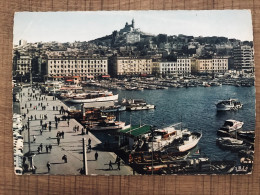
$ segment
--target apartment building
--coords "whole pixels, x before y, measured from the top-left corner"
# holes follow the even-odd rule
[[[147,74],[151,74],[152,72],[152,59],[148,57],[113,57],[111,60],[111,73],[113,76],[128,75],[134,75]]]
[[[48,77],[54,77],[59,78],[67,76],[78,76],[82,78],[82,80],[85,80],[89,78],[95,78],[101,75],[107,75],[108,73],[108,61],[106,57],[91,58],[87,57],[61,57],[55,56],[57,57],[49,57],[48,60],[47,71]]]
[[[234,60],[234,68],[239,71],[246,72],[253,72],[254,70],[254,61],[253,48],[250,47],[252,46],[248,46],[244,45],[246,46],[241,46],[235,47],[233,52]]]
[[[196,59],[194,64],[192,68],[192,72],[197,73],[213,73],[224,72],[228,71],[228,59],[223,57],[214,57],[210,59]]]

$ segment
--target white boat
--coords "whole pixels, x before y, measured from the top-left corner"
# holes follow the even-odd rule
[[[184,152],[189,150],[193,148],[197,145],[200,140],[202,136],[202,133],[196,132],[189,132],[185,134],[184,134],[182,138],[183,142],[179,147],[178,145],[178,149],[180,152]]]
[[[130,125],[126,125],[125,122],[119,121],[108,121],[110,122],[101,123],[97,124],[90,128],[90,130],[96,131],[111,130],[120,130],[128,128],[130,128]]]
[[[219,101],[216,105],[218,111],[223,111],[236,110],[242,108],[243,104],[241,103],[235,99],[230,99],[228,100],[223,100]]]
[[[154,131],[154,139],[152,139],[151,133],[145,135],[146,139],[148,139],[148,151],[151,152],[153,147],[154,152],[155,151],[158,151],[163,149],[164,147],[169,146],[175,141],[173,140],[181,139],[182,137],[183,131],[181,130],[177,130],[176,127],[177,124],[174,124],[162,129],[158,129]]]
[[[143,110],[154,109],[155,107],[155,105],[146,104],[144,105],[135,105],[130,107],[131,112],[132,111],[139,110]]]
[[[217,142],[222,142],[228,144],[236,145],[240,145],[243,144],[243,140],[239,140],[234,138],[226,137],[220,137],[222,138],[217,138]]]
[[[69,100],[65,100],[72,103],[85,103],[100,102],[117,101],[118,101],[118,94],[114,95],[111,93],[96,93],[98,94],[82,95],[78,95],[68,99]]]
[[[241,129],[244,123],[242,122],[230,119],[228,120],[226,120],[224,124],[220,129],[221,130],[229,132],[235,131]]]

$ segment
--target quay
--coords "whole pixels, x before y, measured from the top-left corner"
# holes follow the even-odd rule
[[[81,175],[80,171],[83,167],[83,147],[82,138],[85,138],[87,143],[90,138],[92,149],[86,153],[87,163],[87,175],[133,175],[133,170],[121,160],[120,169],[118,169],[118,164],[115,163],[117,156],[113,153],[101,149],[103,145],[90,131],[88,134],[82,134],[82,125],[72,118],[68,121],[60,120],[56,129],[55,124],[55,117],[60,118],[63,116],[60,112],[61,107],[68,109],[65,104],[53,96],[49,96],[41,93],[40,89],[28,87],[21,87],[20,96],[20,111],[21,115],[26,114],[26,117],[23,116],[23,125],[28,125],[30,129],[30,143],[31,153],[33,153],[33,164],[36,168],[35,174],[76,175]],[[23,153],[25,157],[29,153],[28,133],[28,129],[24,128],[22,132],[24,142]],[[42,120],[42,124],[47,123],[47,127],[51,122],[51,129],[47,128],[41,132],[42,127],[39,122]],[[60,142],[58,145],[57,133],[64,131],[64,139],[60,138]],[[63,155],[67,155],[67,164],[62,159]],[[74,131],[74,126],[79,126],[79,131]],[[51,145],[52,149],[47,152],[46,147]],[[38,152],[38,148],[42,143],[42,151]],[[47,163],[50,162],[50,170],[48,173]],[[98,159],[95,161],[95,153],[98,152]],[[24,163],[29,165],[28,157]],[[23,174],[32,174],[32,170],[27,172]],[[109,162],[112,161],[112,167],[109,168]],[[34,97],[28,97],[31,92]],[[48,119],[42,119],[45,114]],[[42,106],[46,106],[46,109],[42,109]]]

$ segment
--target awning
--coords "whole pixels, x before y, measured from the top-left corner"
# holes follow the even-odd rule
[[[137,137],[146,133],[150,132],[150,126],[148,125],[145,125],[141,126],[133,126],[130,128],[122,130],[120,130],[120,133],[129,134],[127,135],[132,136]]]
[[[102,78],[110,78],[110,75],[102,75]]]
[[[69,79],[65,81],[71,82],[74,80]]]

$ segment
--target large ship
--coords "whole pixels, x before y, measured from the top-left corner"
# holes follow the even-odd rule
[[[105,91],[101,92],[93,92],[77,94],[72,95],[66,100],[67,102],[76,103],[86,103],[99,102],[103,102],[114,101],[114,102],[118,101],[118,94],[114,95],[113,94],[113,93],[108,91]]]

